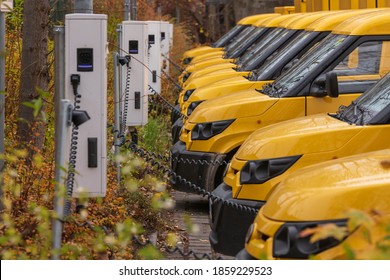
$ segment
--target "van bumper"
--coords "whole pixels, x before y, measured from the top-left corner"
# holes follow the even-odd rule
[[[239,206],[245,206],[257,210],[264,205],[265,202],[261,201],[234,199],[232,197],[232,192],[231,187],[222,182],[212,193],[213,195],[226,201],[224,204],[222,200],[209,200],[210,208],[210,223],[211,231],[209,237],[209,239],[212,249],[219,253],[231,256],[235,256],[245,245],[245,237],[248,229],[256,216],[256,211],[249,211]]]
[[[238,260],[255,260],[257,259],[253,257],[245,250],[247,249],[243,249],[241,250],[236,254],[235,259]]]
[[[186,151],[185,142],[177,141],[171,149],[172,156],[171,163],[171,168],[178,176],[207,191],[211,191],[215,188],[214,183],[217,172],[223,172],[226,166],[218,163],[212,163],[215,162],[222,162],[226,158],[226,154],[221,154],[200,152]],[[186,192],[196,192],[189,187],[175,176],[171,176],[170,182],[174,189]]]

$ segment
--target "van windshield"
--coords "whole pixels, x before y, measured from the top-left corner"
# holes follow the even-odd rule
[[[225,48],[225,51],[228,51],[234,48],[241,43],[241,40],[247,36],[247,35],[251,33],[257,29],[258,28],[254,26],[250,26],[240,33],[234,38],[233,39]]]
[[[240,57],[239,62],[239,66],[246,63],[246,61],[252,58],[256,52],[257,52],[263,48],[273,39],[278,37],[281,32],[285,30],[285,29],[280,28],[276,28],[270,32],[261,40],[252,47],[250,48]]]
[[[324,61],[333,55],[334,52],[341,46],[346,42],[347,35],[330,34],[320,43],[311,49],[294,65],[288,70],[275,80],[273,83],[267,84],[262,88],[261,92],[270,96],[275,97],[285,97],[289,96],[289,91],[301,81],[305,77],[309,74],[316,70],[317,67]]]
[[[236,25],[236,26],[226,33],[218,40],[212,45],[214,48],[223,47],[227,44],[236,36],[246,28],[250,26],[244,25]]]
[[[360,96],[347,107],[343,106],[340,107],[336,115],[332,115],[336,118],[342,121],[347,122],[351,124],[361,125],[370,124],[375,124],[375,118],[384,110],[389,108],[390,100],[390,74],[388,74],[377,83],[377,84]]]
[[[299,34],[290,42],[279,51],[274,52],[270,58],[259,68],[253,71],[254,75],[250,79],[254,81],[256,80],[259,81],[271,79],[270,75],[282,67],[291,60],[303,49],[316,37],[318,36],[318,32],[310,32],[306,31]]]
[[[255,53],[251,58],[244,63],[242,64],[241,69],[245,71],[249,71],[257,68],[261,66],[270,54],[271,54],[279,49],[281,45],[282,45],[290,38],[296,33],[301,31],[289,29],[286,29],[281,32],[280,32],[278,36],[273,38],[260,50]]]
[[[237,46],[234,46],[236,47],[230,49],[227,54],[227,57],[237,57],[242,53],[255,42],[264,34],[267,29],[263,27],[259,27],[255,30],[245,38],[242,40],[243,42]]]

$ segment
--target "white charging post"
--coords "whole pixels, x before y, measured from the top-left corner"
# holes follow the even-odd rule
[[[65,93],[65,98],[70,100],[73,105],[75,100],[74,89],[70,78],[79,79],[79,83],[77,86],[77,91],[81,96],[77,105],[88,113],[90,120],[79,126],[77,138],[77,155],[75,181],[73,193],[73,197],[80,197],[81,194],[88,197],[100,197],[105,196],[106,192],[107,161],[106,142],[107,110],[107,68],[106,64],[107,44],[107,16],[98,14],[68,14],[65,18]]]
[[[161,54],[162,52],[161,59],[161,69],[167,73],[169,73],[169,60],[168,62],[170,50],[171,44],[170,46],[171,41],[170,37],[171,37],[170,25],[169,22],[163,21],[162,21],[160,26],[161,38]]]
[[[159,21],[146,21],[148,25],[148,63],[150,71],[149,72],[149,84],[156,92],[161,93],[161,32],[160,28],[161,22]],[[154,93],[149,93],[152,94]]]
[[[0,0],[1,4],[0,7],[0,11],[3,12],[10,12],[13,8],[13,0]]]
[[[132,127],[147,124],[148,120],[148,82],[149,72],[147,68],[148,64],[148,25],[146,22],[138,21],[124,21],[122,24],[122,35],[120,56],[132,55],[129,63],[130,73],[123,67],[121,79],[122,89],[121,98],[123,106],[127,106],[123,110],[124,117],[126,117],[126,126]],[[128,83],[129,95],[126,102],[126,83]]]

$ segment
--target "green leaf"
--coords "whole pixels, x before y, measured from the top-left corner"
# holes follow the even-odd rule
[[[24,102],[22,102],[22,106],[23,105],[32,109],[33,109],[33,115],[35,118],[37,117],[39,113],[42,108],[43,104],[43,102],[41,98],[37,98],[39,99],[34,99],[30,101]]]
[[[141,249],[137,251],[138,256],[142,259],[149,260],[159,260],[164,259],[164,257],[158,249],[153,246],[153,245],[150,244]]]

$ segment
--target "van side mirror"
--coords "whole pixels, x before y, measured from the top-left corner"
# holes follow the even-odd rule
[[[310,90],[310,95],[314,97],[323,97],[327,95],[325,87],[326,83],[326,79],[324,75],[320,75],[322,76],[317,77],[312,84]]]
[[[329,97],[336,98],[339,96],[338,81],[337,77],[337,73],[335,71],[331,71],[326,74],[326,91]]]

